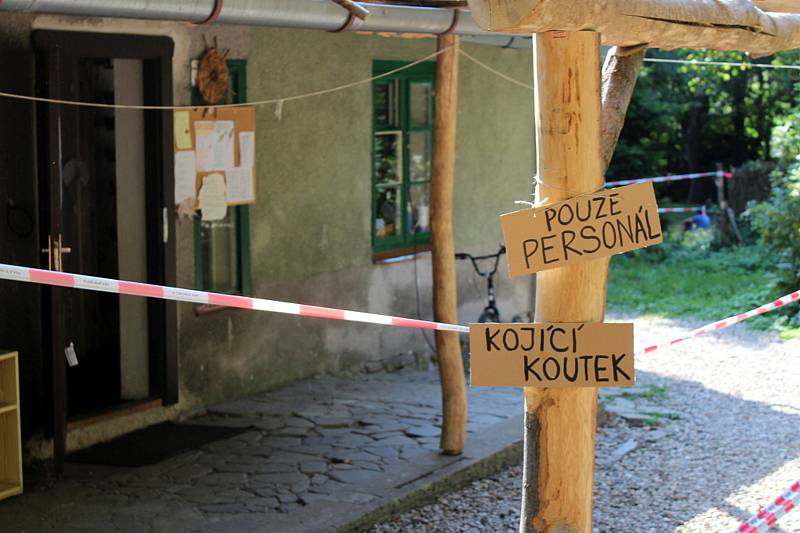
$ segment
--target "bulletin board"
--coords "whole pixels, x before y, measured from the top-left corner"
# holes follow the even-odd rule
[[[175,110],[174,115],[175,185],[175,203],[185,210],[200,210],[203,220],[216,220],[224,218],[228,206],[253,204],[256,200],[255,157],[255,107],[219,108],[199,108]]]

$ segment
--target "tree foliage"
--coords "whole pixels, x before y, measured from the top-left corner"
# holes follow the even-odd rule
[[[736,167],[747,160],[770,159],[773,127],[784,122],[800,100],[800,71],[795,70],[691,64],[644,63],[615,155],[608,173],[609,177],[620,178],[646,176],[714,169],[717,162]],[[752,61],[742,53],[696,50],[659,51],[650,50],[647,57],[681,60],[766,63],[771,64],[800,64],[800,51],[788,51]]]

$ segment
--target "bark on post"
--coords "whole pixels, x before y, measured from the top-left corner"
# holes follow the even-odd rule
[[[603,172],[606,172],[611,161],[624,123],[627,110],[646,51],[646,46],[630,49],[614,47],[608,51],[602,70],[602,84],[601,97],[602,107],[601,130],[601,155]]]
[[[600,150],[600,35],[593,32],[549,32],[534,35],[535,109],[537,151],[537,174],[541,182],[538,196],[549,198],[551,202],[599,189],[603,184],[603,171]],[[582,533],[592,531],[592,505],[597,389],[525,388],[526,439],[538,438],[537,478],[535,484],[530,478],[524,479],[524,488],[530,491],[535,485],[537,490],[535,501],[528,493],[523,495],[524,506],[520,530],[547,533]],[[536,322],[597,322],[603,320],[608,259],[598,259],[589,262],[537,273]],[[530,475],[532,458],[526,457],[526,473]]]
[[[431,223],[434,317],[437,322],[457,323],[457,294],[452,217],[454,178],[458,82],[459,38],[454,35],[444,35],[437,38],[437,50],[446,50],[437,57],[433,164],[431,190]],[[467,412],[466,385],[458,332],[435,331],[435,335],[442,392],[443,418],[440,446],[445,454],[460,454],[463,450],[466,438]]]

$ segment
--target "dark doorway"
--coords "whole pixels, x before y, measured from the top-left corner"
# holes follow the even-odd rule
[[[119,241],[117,211],[118,200],[115,137],[129,133],[115,129],[115,110],[71,106],[62,110],[61,133],[62,184],[61,227],[62,247],[71,248],[62,258],[62,270],[119,279]],[[74,416],[110,406],[121,401],[120,320],[119,298],[113,294],[72,290],[63,293],[64,329],[66,345],[73,347],[79,364],[67,368],[67,415]],[[73,90],[63,98],[114,104],[114,68],[111,59],[76,59],[62,62],[62,83]],[[122,242],[123,246],[137,245],[132,242]]]
[[[37,107],[41,240],[46,264],[52,269],[110,278],[174,285],[174,224],[166,207],[173,204],[172,147],[172,119],[169,111],[76,106],[65,104],[45,104]],[[175,305],[167,302],[99,292],[52,288],[43,290],[44,353],[52,353],[49,370],[52,395],[52,425],[57,469],[63,457],[67,420],[120,408],[134,402],[161,398],[166,405],[178,401],[175,343]],[[171,105],[172,99],[171,67],[172,43],[168,38],[62,32],[34,32],[37,55],[37,92],[42,96],[56,99],[104,104]],[[78,364],[68,366],[65,350],[73,351]]]

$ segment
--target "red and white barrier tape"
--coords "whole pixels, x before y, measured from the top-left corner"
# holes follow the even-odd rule
[[[413,319],[272,300],[186,289],[46,270],[0,263],[0,279],[72,288],[139,296],[201,304],[206,304],[294,315],[410,328],[449,331],[469,333],[468,326]],[[646,354],[688,339],[723,329],[750,318],[773,310],[800,299],[800,289],[757,308],[704,326],[676,339],[644,348],[638,354]]]
[[[794,508],[800,504],[800,481],[797,481],[783,494],[777,498],[774,502],[740,525],[733,533],[761,533],[765,532],[781,518]]]
[[[723,329],[758,315],[766,313],[800,299],[800,290],[788,294],[774,301],[746,312],[723,319],[706,325],[691,331],[687,334],[667,342],[662,343],[646,347],[638,353],[649,353],[665,347],[670,346],[691,338],[702,336],[709,333]]]
[[[469,328],[464,326],[338,309],[241,296],[223,294],[164,286],[136,282],[120,281],[112,279],[2,264],[0,264],[0,279],[10,280],[65,287],[194,303],[205,304],[311,317],[340,320],[409,328],[450,331],[468,334]]]
[[[667,214],[672,213],[681,213],[694,212],[698,212],[702,210],[702,206],[698,206],[694,207],[676,207],[662,208],[658,208],[658,212]]]
[[[612,187],[639,183],[650,182],[657,183],[662,182],[675,181],[708,177],[718,177],[733,178],[732,172],[718,171],[713,172],[693,173],[687,174],[673,175],[652,177],[608,182],[604,185],[607,187]]]

